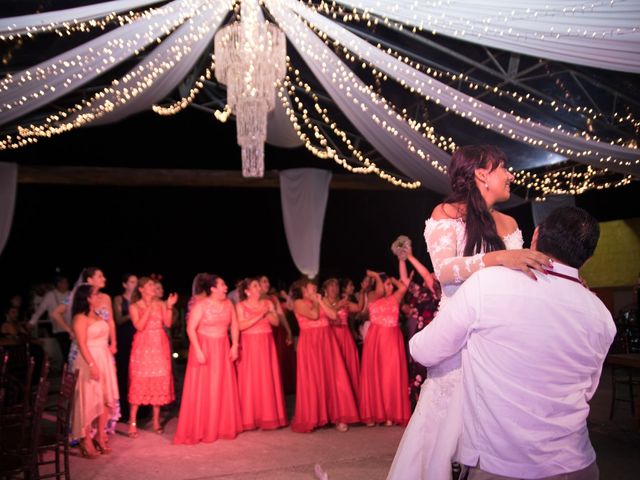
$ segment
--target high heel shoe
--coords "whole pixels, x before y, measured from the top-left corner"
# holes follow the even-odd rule
[[[106,441],[101,441],[97,439],[94,439],[93,442],[96,449],[100,454],[109,454],[113,451],[112,450],[108,445]]]
[[[162,435],[164,432],[164,428],[160,425],[156,426],[154,426],[153,429],[157,434]]]
[[[86,447],[83,443],[79,443],[78,446],[79,449],[82,457],[89,459],[96,459],[100,457],[100,454],[92,452],[89,452]]]
[[[138,436],[137,426],[136,422],[131,422],[129,425],[129,429],[127,435],[131,438],[137,438]]]

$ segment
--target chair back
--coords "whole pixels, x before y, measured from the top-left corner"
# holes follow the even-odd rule
[[[73,410],[76,383],[79,375],[79,370],[75,370],[74,372],[68,371],[68,365],[64,364],[57,404],[56,419],[56,440],[63,443],[68,441],[69,435],[71,415]]]
[[[42,426],[42,419],[49,390],[50,382],[45,379],[41,379],[39,383],[33,407],[29,432],[29,440],[27,446],[27,452],[25,452],[30,458],[33,464],[33,471],[37,471],[37,454],[40,441]]]

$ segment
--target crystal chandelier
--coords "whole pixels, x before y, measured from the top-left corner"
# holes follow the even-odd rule
[[[227,86],[227,105],[236,116],[237,128],[237,142],[241,146],[242,158],[243,177],[262,177],[264,173],[264,144],[266,140],[268,112],[274,108],[276,99],[275,90],[276,82],[284,78],[286,71],[286,41],[284,33],[275,25],[264,20],[257,0],[242,0],[240,22],[235,22],[219,30],[215,35],[214,48],[216,59],[215,77],[218,81]]]

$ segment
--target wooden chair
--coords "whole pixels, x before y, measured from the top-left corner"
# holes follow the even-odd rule
[[[57,404],[56,414],[55,431],[50,433],[43,434],[38,450],[39,456],[38,467],[48,465],[55,464],[55,473],[39,474],[39,479],[52,478],[60,478],[64,476],[65,480],[70,480],[69,454],[70,450],[69,440],[70,424],[74,401],[75,388],[77,381],[79,371],[72,372],[67,370],[67,364],[65,364],[63,370]],[[53,451],[54,457],[52,460],[43,460],[44,454],[49,451]],[[61,455],[65,467],[61,469]]]
[[[38,478],[37,453],[40,438],[42,418],[49,388],[49,381],[41,378],[38,388],[32,411],[24,417],[28,424],[28,428],[22,429],[28,433],[24,437],[18,440],[18,445],[16,449],[9,452],[0,453],[0,478],[9,478],[17,475],[22,474],[25,479]]]
[[[632,367],[611,365],[612,391],[610,409],[609,420],[613,419],[616,402],[629,402],[630,404],[632,417],[636,415],[635,408],[635,388],[640,387],[640,378],[634,375],[634,368]],[[626,387],[628,390],[628,398],[619,397],[619,387]]]

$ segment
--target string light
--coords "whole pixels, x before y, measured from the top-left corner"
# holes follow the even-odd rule
[[[361,57],[354,45],[342,45],[319,27],[304,19],[306,23],[327,46],[331,47],[348,62],[370,72],[376,82],[380,84],[404,65],[404,73],[412,75],[412,81],[398,80],[399,84],[410,93],[428,100],[482,128],[490,128],[518,141],[564,155],[578,157],[597,157],[593,121],[605,118],[603,114],[586,107],[572,106],[562,101],[541,99],[477,81],[458,73],[437,71],[389,48],[375,47],[394,59],[398,64],[387,63],[387,72],[383,72],[370,61]],[[393,184],[407,188],[417,188],[420,182],[405,182],[379,168],[352,144],[347,134],[336,125],[307,83],[302,81],[297,71],[289,66],[289,72],[295,76],[295,85],[287,75],[278,96],[285,107],[296,132],[304,145],[318,157],[332,159],[346,169],[358,173],[374,173]],[[185,46],[171,49],[171,59],[148,64],[154,71],[137,68],[87,100],[71,108],[49,116],[43,124],[18,128],[18,135],[10,135],[0,142],[0,150],[16,148],[36,142],[38,138],[47,137],[84,125],[125,104],[143,93],[188,51]],[[581,137],[595,146],[579,150],[508,130],[501,122],[508,114],[494,108],[495,121],[480,120],[474,111],[482,104],[472,97],[437,84],[437,78],[463,82],[471,91],[483,90],[518,103],[525,103],[584,116],[587,129],[577,133],[565,132],[559,124],[549,130],[555,134],[560,133],[570,138]],[[446,166],[415,146],[410,138],[393,126],[405,124],[424,139],[444,152],[452,152],[458,147],[452,138],[438,135],[434,127],[427,122],[411,118],[406,111],[383,97],[374,86],[363,83],[352,71],[342,65],[330,74],[330,81],[366,115],[392,138],[398,140],[406,150],[440,173],[446,173]],[[612,174],[607,168],[596,168],[590,166],[540,173],[523,171],[514,173],[516,184],[532,192],[534,196],[555,193],[579,194],[588,189],[612,188],[628,184],[634,178],[628,174],[620,180],[608,180]],[[24,34],[18,33],[0,36],[0,40],[23,41],[23,36],[30,37],[38,33],[53,32],[61,36],[130,23],[140,19],[159,15],[166,6],[157,9],[108,15],[101,19],[58,26],[43,25]],[[55,77],[67,79],[59,88],[72,89],[82,76],[66,76],[66,69],[77,67],[82,68],[100,60],[107,66],[111,60],[106,50],[51,66],[47,69],[28,71],[20,78],[9,76],[0,82],[0,89],[9,90],[12,85],[36,79]],[[366,22],[367,26],[383,25],[389,28],[422,30],[422,26],[377,16],[366,10],[342,7],[335,2],[322,2],[318,4],[308,3],[315,10],[342,22]],[[484,15],[479,21],[487,24],[485,32],[501,32],[499,25],[515,18],[530,18],[540,15],[572,15],[581,9],[566,12],[546,7],[538,9],[514,9],[503,16]],[[154,106],[152,110],[161,115],[174,115],[192,103],[214,71],[216,59],[212,56],[211,64],[194,83],[187,95],[169,106]],[[335,136],[350,152],[353,160],[364,166],[354,167],[329,146],[330,141],[313,122],[311,113],[319,116]],[[163,34],[145,32],[159,42],[180,24],[202,12],[194,7],[212,8],[211,2],[189,2],[193,8],[162,28]],[[617,124],[640,128],[640,123],[626,105],[627,112],[614,112],[613,119]],[[19,98],[0,106],[7,110],[21,106],[27,101],[47,94],[54,86],[49,84],[27,98]],[[632,161],[618,159],[599,154],[602,165],[631,165]],[[296,86],[311,97],[313,108],[307,109],[296,94]],[[457,19],[443,23],[435,19],[430,31],[435,34],[439,26],[458,27]],[[511,111],[518,123],[534,127],[542,125]],[[632,149],[638,148],[627,139],[619,138],[609,143]],[[219,121],[226,121],[230,116],[229,105],[214,114]],[[319,57],[310,49],[326,75],[328,60],[324,52]],[[473,25],[460,29],[460,36],[478,33]],[[384,116],[370,113],[369,105],[381,106]],[[412,11],[415,4],[395,4],[393,8]],[[302,132],[294,108],[298,113],[310,135]],[[436,82],[416,76],[415,72],[423,73]],[[569,36],[588,34],[585,32],[565,32]],[[591,2],[582,6],[593,5],[603,5],[608,2]],[[441,94],[448,95],[448,103],[441,102]],[[122,48],[122,44],[112,44],[112,48]],[[438,3],[425,0],[424,4],[434,5]],[[317,140],[321,146],[314,145],[310,138]],[[240,2],[231,7],[237,12]]]

